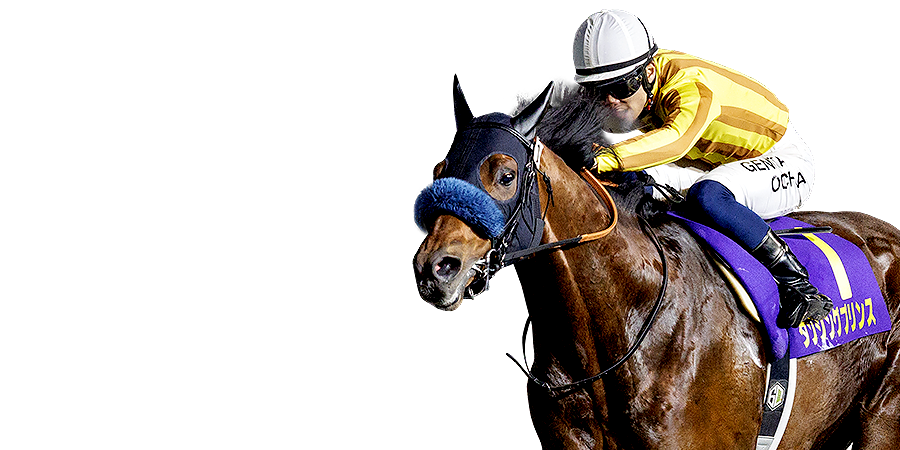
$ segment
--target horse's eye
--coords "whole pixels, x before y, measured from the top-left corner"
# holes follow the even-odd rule
[[[504,186],[508,186],[507,187],[511,185],[515,178],[515,173],[513,172],[505,172],[500,176],[499,183]]]

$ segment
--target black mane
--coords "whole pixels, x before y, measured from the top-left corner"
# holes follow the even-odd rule
[[[554,87],[559,91],[545,112],[543,117],[537,126],[537,134],[544,143],[557,154],[565,154],[569,152],[583,152],[590,151],[594,143],[605,146],[609,143],[603,131],[603,124],[608,114],[601,104],[587,96],[582,86],[568,87],[558,82]]]
[[[506,88],[507,96],[496,95],[497,100],[505,105],[507,114],[514,116],[532,102],[544,101],[551,78],[554,83],[550,98],[537,126],[537,135],[544,144],[565,161],[584,161],[586,156],[592,155],[594,143],[604,148],[615,144],[621,137],[609,132],[607,122],[611,111],[596,100],[599,96],[594,85],[574,83],[570,72],[556,58],[546,57],[546,61],[538,59],[543,68],[534,78]],[[606,172],[597,177],[619,186],[607,189],[621,210],[637,214],[651,221],[669,209],[669,204],[654,199],[649,193],[648,183],[653,179],[644,173],[628,172]]]
[[[554,96],[536,127],[536,135],[551,151],[558,155],[564,155],[574,153],[587,153],[593,151],[594,144],[608,147],[611,143],[604,131],[604,122],[609,112],[603,105],[587,96],[584,88],[580,86],[565,85],[561,82],[554,82]],[[633,173],[613,172],[600,175],[602,178],[622,187],[635,187],[639,182]],[[520,99],[519,109],[529,104],[531,99]]]
[[[559,155],[569,152],[590,152],[595,144],[602,146],[610,145],[603,124],[608,113],[600,103],[588,97],[582,86],[566,86],[558,81],[553,88],[557,91],[536,128],[538,137],[550,150]],[[616,184],[610,190],[620,208],[635,212],[645,217],[650,218],[669,209],[666,203],[655,200],[649,195],[653,181],[651,177],[642,172],[610,172],[601,174],[601,179]],[[520,99],[519,110],[530,103],[530,99]]]

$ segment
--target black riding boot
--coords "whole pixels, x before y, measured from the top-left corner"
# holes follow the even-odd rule
[[[784,241],[773,232],[769,230],[762,243],[751,252],[754,257],[770,270],[778,285],[780,296],[780,309],[776,324],[782,328],[797,327],[806,320],[817,321],[825,317],[830,311],[833,305],[832,301],[809,283],[808,273]]]

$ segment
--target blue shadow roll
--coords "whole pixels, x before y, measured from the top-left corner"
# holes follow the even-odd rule
[[[502,234],[505,223],[505,217],[494,200],[484,191],[465,181],[455,178],[440,178],[422,191],[415,202],[414,219],[417,225],[423,230],[438,216],[444,213],[448,213],[457,217],[474,229],[479,234],[491,239],[496,238]]]

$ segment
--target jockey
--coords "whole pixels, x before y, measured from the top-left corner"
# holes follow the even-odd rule
[[[779,327],[796,327],[806,320],[821,320],[832,309],[832,301],[808,282],[808,274],[783,240],[776,235],[764,220],[796,210],[809,196],[816,177],[811,152],[789,123],[787,107],[757,81],[725,67],[679,52],[658,49],[654,40],[638,17],[621,10],[605,10],[589,16],[576,31],[573,53],[576,70],[575,81],[610,114],[606,130],[617,134],[640,129],[642,134],[606,147],[597,145],[580,153],[561,155],[573,169],[588,168],[595,171],[645,171],[657,181],[687,193],[688,205],[706,221],[711,222],[742,245],[771,272],[779,287],[780,296]]]

